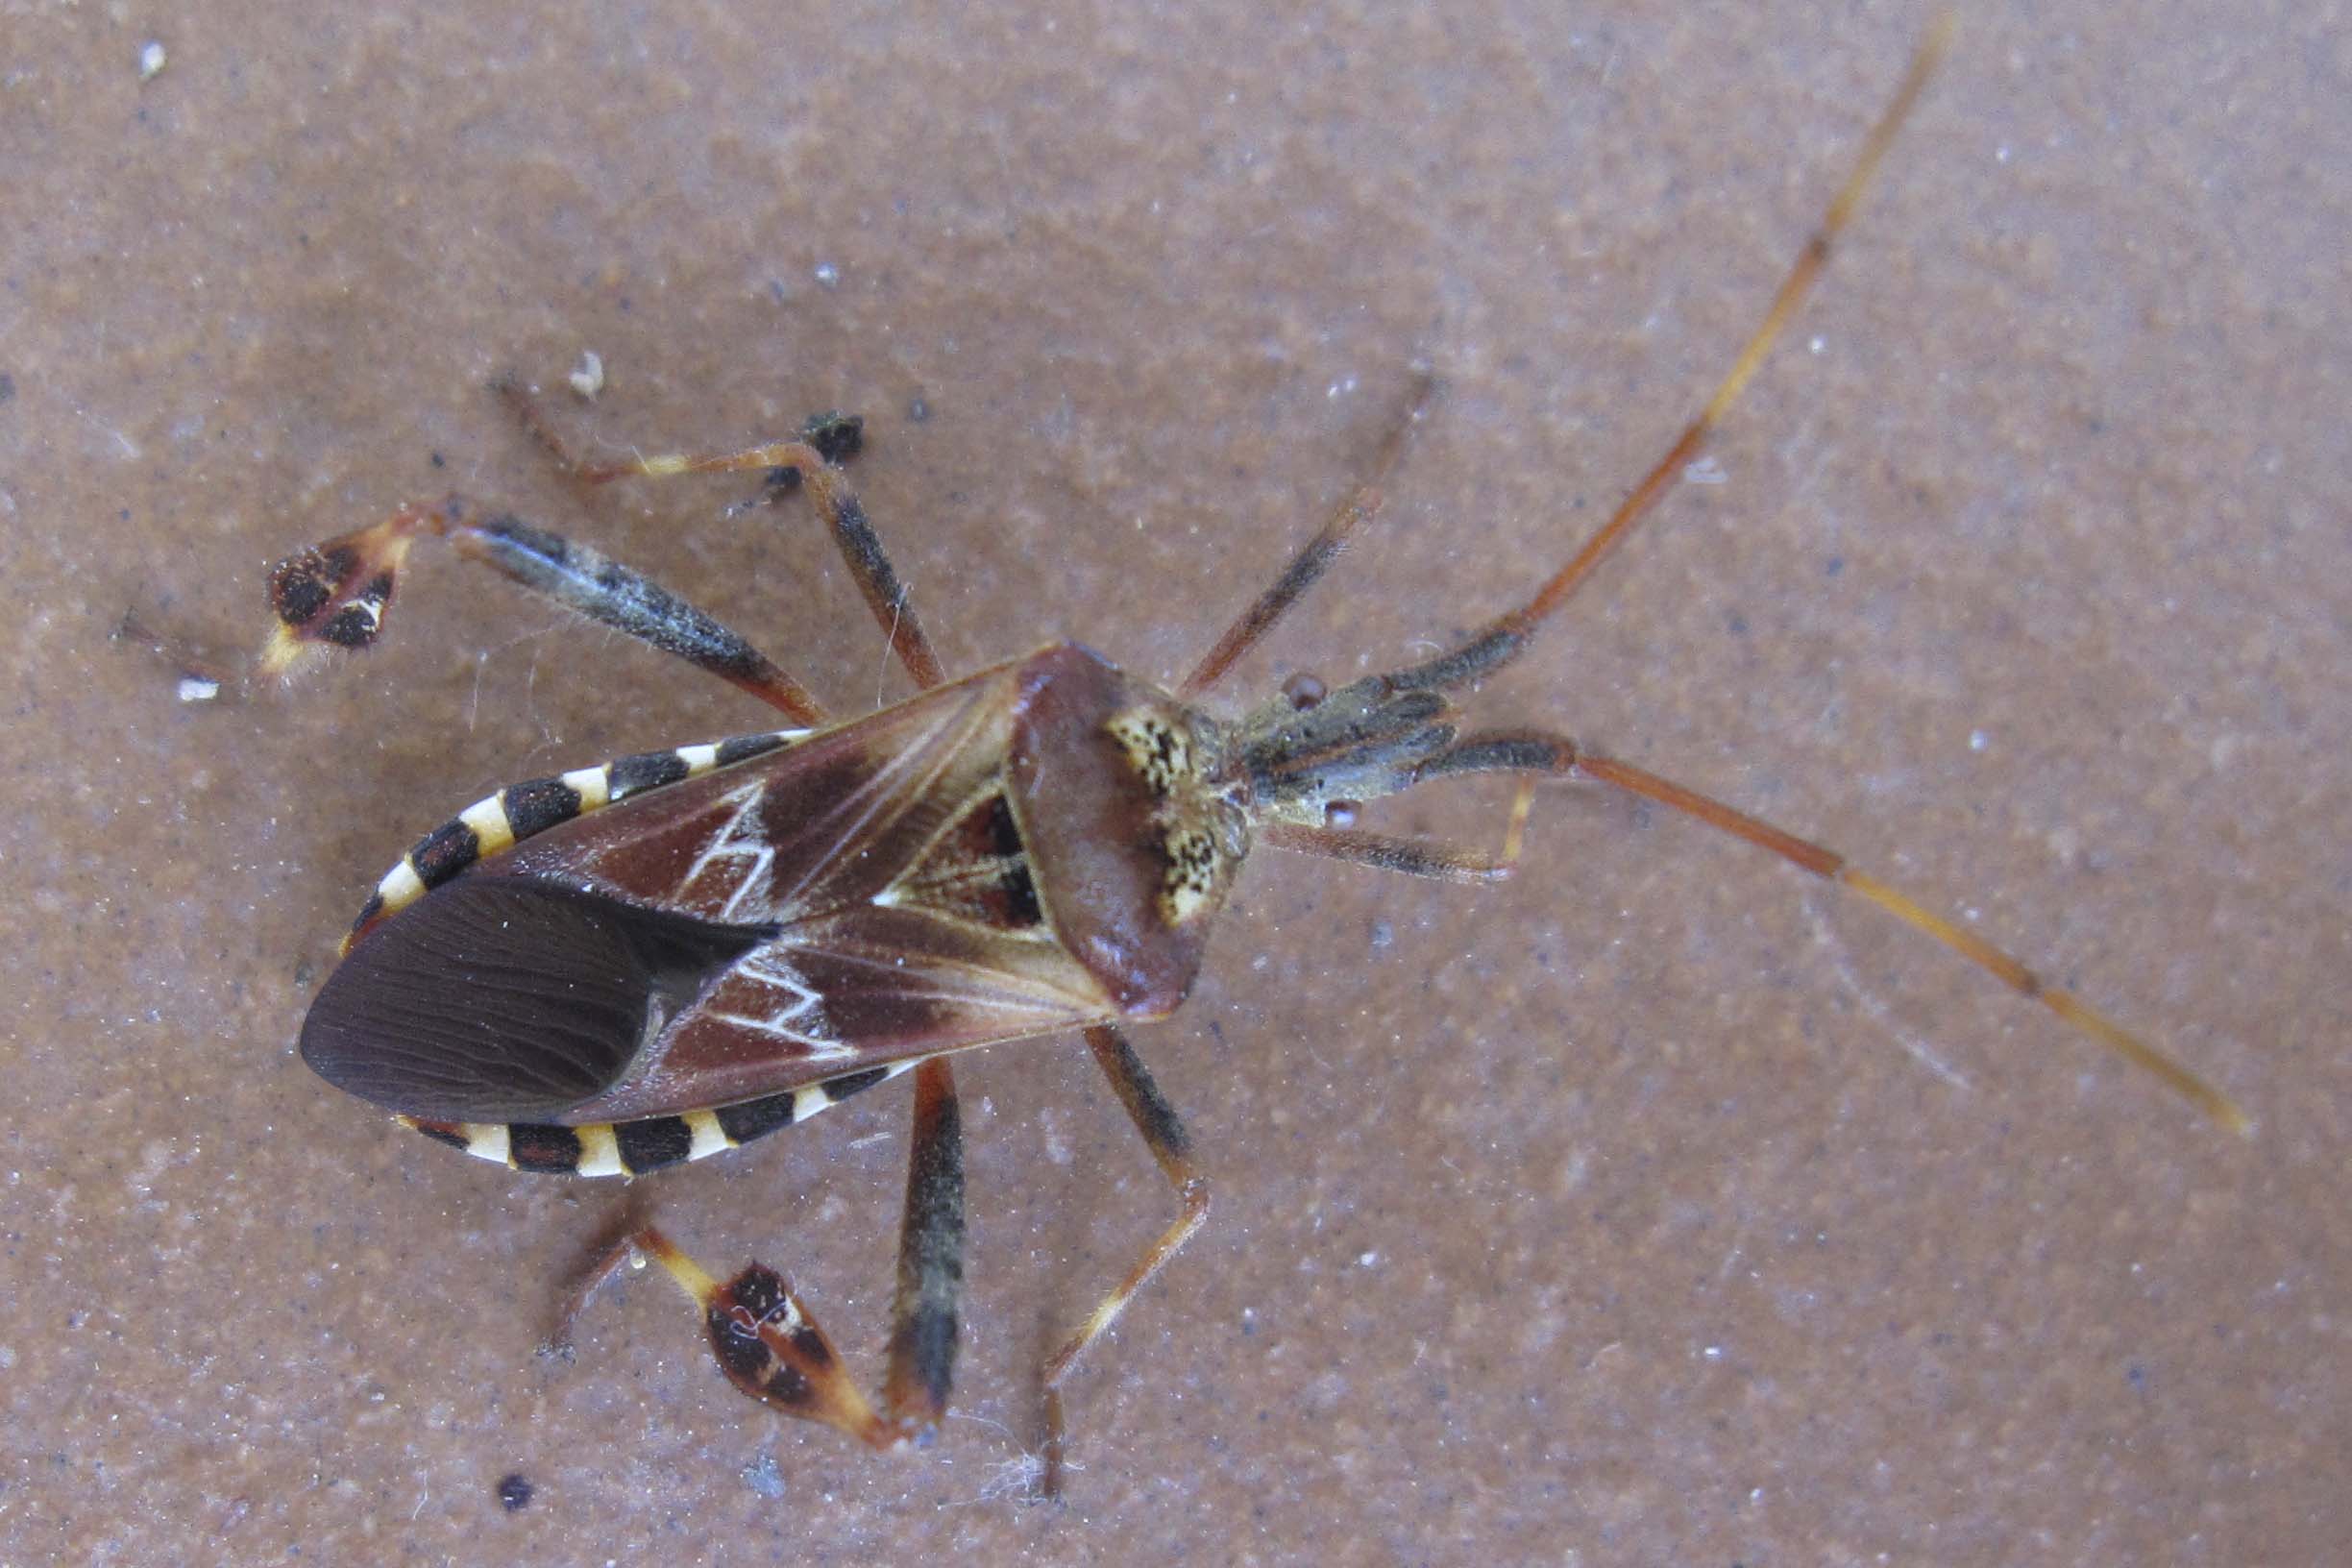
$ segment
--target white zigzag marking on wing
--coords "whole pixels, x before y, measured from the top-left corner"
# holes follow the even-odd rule
[[[680,881],[679,894],[687,896],[698,879],[716,865],[748,862],[715,917],[725,921],[737,919],[745,902],[767,885],[774,855],[755,816],[764,792],[764,785],[755,781],[722,798],[737,807],[732,817],[710,840]]]
[[[804,1047],[807,1059],[820,1060],[851,1056],[855,1049],[834,1040],[821,1009],[821,998],[772,948],[751,954],[737,964],[729,982],[750,981],[768,990],[785,992],[791,998],[780,1009],[763,1014],[713,1013],[709,1017],[773,1038],[790,1041]]]

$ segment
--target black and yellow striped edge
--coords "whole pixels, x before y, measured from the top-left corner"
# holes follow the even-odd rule
[[[626,1121],[571,1126],[536,1123],[458,1123],[400,1115],[396,1121],[475,1157],[532,1173],[632,1177],[721,1153],[796,1123],[918,1064],[912,1059],[858,1071],[735,1105]]]
[[[785,747],[809,733],[801,728],[739,736],[722,741],[633,755],[598,766],[506,786],[422,837],[380,881],[341,945],[343,953],[374,924],[396,914],[469,868],[559,823],[641,795]]]

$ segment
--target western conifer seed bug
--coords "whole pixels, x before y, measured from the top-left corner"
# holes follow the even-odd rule
[[[2239,1131],[2246,1118],[2224,1094],[2021,964],[1822,846],[1545,728],[1475,728],[1457,698],[1515,659],[1698,456],[1815,282],[1945,45],[1941,28],[1923,44],[1763,318],[1702,409],[1606,522],[1520,603],[1427,661],[1327,690],[1304,680],[1234,718],[1201,702],[1329,568],[1366,521],[1433,389],[1426,379],[1359,486],[1173,691],[1158,690],[1068,642],[951,680],[843,472],[861,440],[856,420],[820,416],[796,438],[739,452],[577,464],[517,387],[506,390],[530,429],[585,482],[747,471],[814,503],[918,696],[845,722],[747,640],[625,565],[462,498],[411,506],[284,561],[273,575],[270,669],[376,642],[412,541],[433,535],[536,592],[730,681],[788,718],[791,727],[631,757],[507,786],[423,837],[377,886],[306,1017],[301,1050],[318,1073],[440,1142],[524,1171],[637,1176],[749,1142],[903,1071],[915,1075],[913,1141],[886,1373],[878,1406],[859,1391],[800,1295],[763,1264],[715,1278],[651,1225],[632,1230],[606,1263],[634,1251],[658,1261],[695,1301],[722,1370],[744,1392],[884,1449],[928,1437],[945,1411],[957,1340],[965,1197],[953,1052],[1078,1031],[1177,1195],[1181,1212],[1043,1365],[1046,1491],[1059,1484],[1065,1439],[1062,1386],[1091,1345],[1206,1219],[1210,1188],[1183,1122],[1130,1044],[1123,1025],[1166,1017],[1184,1001],[1244,858],[1261,845],[1440,880],[1476,882],[1508,874],[1540,780],[1589,778],[1682,813],[1845,888],[1957,952]],[[1355,828],[1355,806],[1458,775],[1494,772],[1519,783],[1498,855]]]

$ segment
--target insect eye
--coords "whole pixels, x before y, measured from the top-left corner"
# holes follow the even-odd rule
[[[1328,696],[1326,686],[1317,676],[1305,672],[1299,672],[1290,675],[1283,684],[1282,695],[1295,710],[1306,711],[1319,706]]]

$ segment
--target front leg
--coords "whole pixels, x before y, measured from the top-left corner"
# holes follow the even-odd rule
[[[1058,1496],[1065,1463],[1066,1423],[1060,1384],[1071,1375],[1089,1349],[1107,1333],[1128,1304],[1206,1221],[1211,1201],[1209,1181],[1194,1163],[1188,1132],[1121,1031],[1110,1025],[1094,1025],[1084,1031],[1088,1045],[1124,1109],[1180,1199],[1183,1211],[1048,1360],[1043,1370],[1046,1427],[1044,1495]]]

